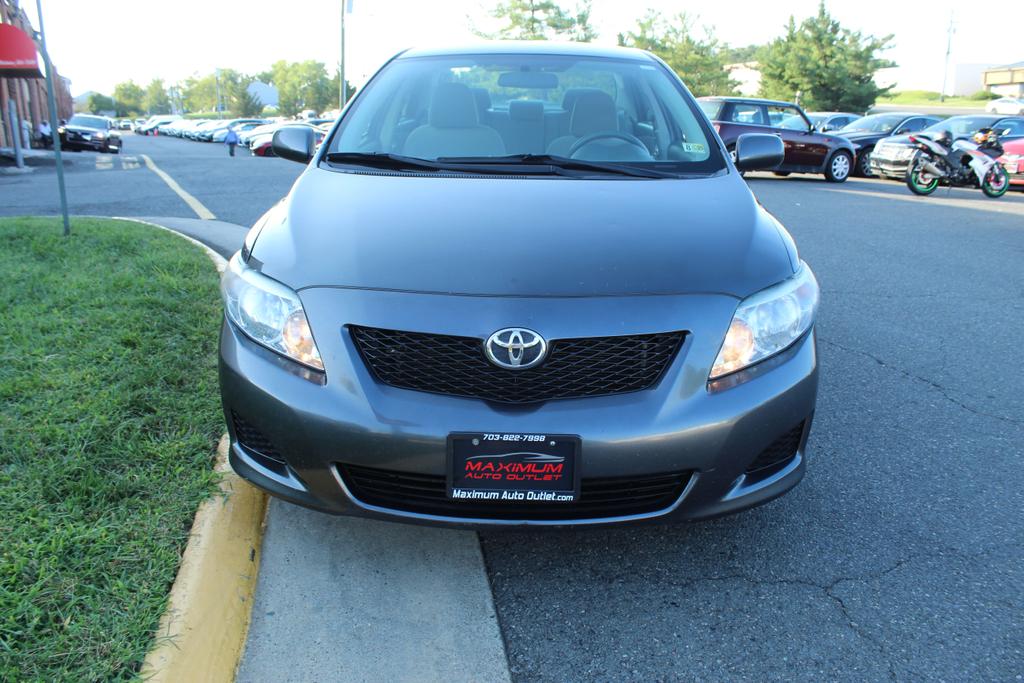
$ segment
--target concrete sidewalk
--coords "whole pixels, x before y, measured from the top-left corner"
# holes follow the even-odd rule
[[[31,167],[42,166],[56,166],[56,157],[53,150],[35,149],[22,149],[23,158],[26,165]],[[10,147],[0,147],[0,165],[9,165],[14,166],[16,157],[14,149]],[[74,162],[67,152],[62,154],[62,161],[64,166],[72,165]]]
[[[329,516],[272,499],[247,644],[236,680],[240,683],[327,681],[363,682],[510,681],[503,642],[476,533]]]

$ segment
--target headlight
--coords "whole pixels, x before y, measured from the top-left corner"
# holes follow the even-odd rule
[[[221,288],[227,316],[250,339],[278,353],[309,367],[322,371],[324,367],[301,303],[296,293],[287,287],[245,266],[237,253],[230,261],[222,279]]]
[[[93,139],[101,140],[106,137],[104,133],[100,132],[96,132],[92,134]]]
[[[819,297],[819,289],[815,277],[807,265],[802,263],[799,272],[787,280],[748,297],[739,304],[709,377],[713,380],[760,362],[786,349],[804,334],[813,325]]]

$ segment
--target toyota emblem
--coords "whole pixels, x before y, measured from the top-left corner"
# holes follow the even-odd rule
[[[505,328],[494,333],[487,339],[484,345],[486,357],[495,365],[502,368],[514,370],[524,370],[535,366],[542,362],[546,356],[547,344],[541,335],[531,330],[523,328]]]

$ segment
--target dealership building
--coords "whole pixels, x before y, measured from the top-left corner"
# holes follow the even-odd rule
[[[36,46],[34,42],[35,30],[19,3],[12,0],[0,0],[0,147],[13,147],[13,135],[23,126],[12,121],[10,104],[13,103],[18,121],[26,121],[34,132],[42,120],[49,118],[49,112],[45,80],[41,77],[42,58],[37,56]],[[57,118],[69,118],[72,113],[72,102],[68,80],[58,75],[54,68],[54,85],[57,110]],[[22,130],[22,143],[25,136]]]
[[[995,67],[986,70],[983,75],[985,88],[991,92],[1003,96],[1024,97],[1024,61]]]

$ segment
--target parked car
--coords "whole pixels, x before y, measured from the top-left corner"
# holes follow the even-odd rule
[[[253,155],[258,156],[275,156],[274,152],[272,148],[273,137],[273,133],[266,133],[256,136],[250,139],[247,145]]]
[[[261,124],[266,122],[264,119],[242,118],[238,119],[224,120],[217,121],[217,124],[203,129],[197,136],[197,140],[208,142],[213,141],[215,134],[219,131],[223,131],[221,141],[223,140],[223,136],[229,128],[245,123]]]
[[[785,147],[776,135],[741,135],[735,141],[735,163],[676,74],[649,52],[576,43],[530,42],[450,50],[409,50],[393,58],[361,89],[318,152],[315,126],[284,125],[273,134],[275,153],[305,166],[286,198],[260,218],[227,268],[222,285],[226,314],[220,337],[220,385],[234,471],[277,496],[322,511],[419,523],[477,527],[584,526],[709,518],[763,504],[788,490],[801,479],[819,380],[814,327],[819,289],[788,233],[755,199],[737,171],[781,164]],[[479,84],[492,106],[485,108],[468,83]]]
[[[62,148],[74,151],[89,150],[116,154],[120,152],[122,144],[120,135],[114,121],[106,117],[82,114],[74,114],[66,124],[58,128]]]
[[[1024,138],[1019,138],[1003,143],[1003,155],[998,159],[1008,174],[1011,186],[1015,186],[1024,190]]]
[[[1008,97],[1004,97],[990,101],[985,108],[985,112],[992,113],[1018,115],[1024,116],[1024,98]]]
[[[159,126],[175,121],[180,120],[182,117],[178,115],[156,115],[149,118],[146,122],[136,129],[136,134],[148,135],[157,133]]]
[[[962,115],[948,118],[923,129],[923,133],[936,134],[950,133],[954,139],[969,138],[982,128],[993,128],[1002,139],[1024,136],[1024,117],[1003,117],[996,115]],[[916,153],[916,148],[905,134],[883,138],[877,143],[870,157],[870,167],[873,174],[904,181],[910,161]]]
[[[255,127],[247,131],[243,131],[240,135],[240,144],[249,148],[253,139],[262,135],[271,134],[283,123],[275,121]]]
[[[732,97],[704,97],[699,99],[700,105],[711,120],[730,153],[734,155],[736,142],[740,135],[751,133],[767,133],[781,137],[785,146],[785,159],[775,172],[780,175],[787,175],[792,172],[822,174],[831,182],[845,182],[853,169],[855,150],[849,141],[837,136],[818,132],[811,121],[801,108],[792,103],[772,100]]]
[[[817,130],[824,133],[836,131],[848,125],[854,121],[862,117],[864,115],[842,112],[808,112],[807,117],[814,125]]]
[[[133,123],[131,119],[123,119],[117,122],[117,128],[120,130],[132,130]]]
[[[919,131],[941,121],[940,117],[909,112],[887,112],[864,116],[834,133],[843,137],[853,144],[856,155],[856,164],[855,171],[858,175],[869,177],[874,175],[870,167],[870,158],[876,144],[884,138]]]
[[[184,119],[177,119],[168,121],[156,127],[159,135],[170,136],[179,136],[179,131],[185,126],[189,125],[191,122]]]
[[[183,136],[194,141],[198,141],[205,130],[211,128],[218,126],[221,122],[220,120],[205,120],[198,122],[194,125],[183,130]]]
[[[142,126],[146,123],[146,119],[144,118],[138,118],[134,120],[133,125],[133,130],[137,130],[138,128]]]
[[[223,143],[229,130],[234,130],[240,137],[243,132],[254,129],[258,126],[263,125],[264,122],[260,121],[258,122],[251,122],[239,123],[232,126],[219,128],[214,131],[211,137],[211,142]]]
[[[256,156],[277,156],[272,145],[274,132],[269,132],[258,135],[250,140],[250,151]],[[314,132],[314,145],[317,146],[321,143],[330,128],[329,126],[325,128],[323,124],[316,126],[303,122],[298,121],[285,125],[311,128]]]

